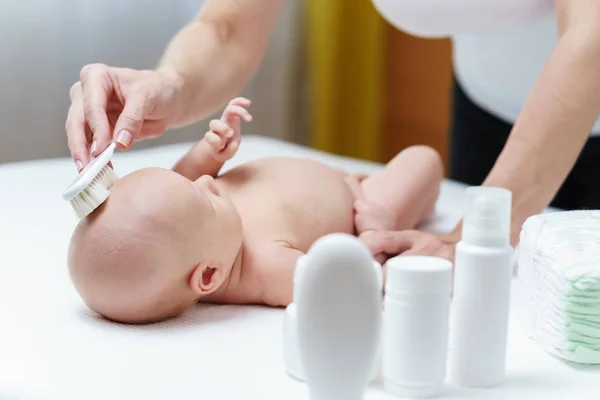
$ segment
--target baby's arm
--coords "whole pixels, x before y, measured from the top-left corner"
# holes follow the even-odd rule
[[[217,176],[224,163],[214,158],[212,146],[207,143],[206,139],[202,139],[187,152],[185,156],[178,161],[173,168],[174,171],[193,181],[204,175]]]
[[[241,129],[240,118],[247,122],[251,121],[252,117],[245,107],[250,107],[250,101],[243,98],[238,98],[231,101],[224,111],[221,119],[211,121],[209,125],[210,130],[206,133],[204,138],[188,151],[185,156],[180,159],[173,168],[173,170],[191,180],[195,180],[204,175],[208,175],[217,177],[224,163],[235,155],[241,140]]]
[[[413,229],[433,211],[439,192],[440,184],[443,178],[443,166],[439,154],[431,148],[424,146],[413,146],[404,150],[393,159],[380,171],[361,182],[361,196],[356,203],[356,226],[358,234],[370,230],[400,230]]]
[[[284,307],[293,302],[293,286],[294,274],[297,261],[304,253],[299,250],[294,248],[285,241],[275,241],[269,248],[265,249],[259,268],[262,295],[261,297],[264,304],[275,307]]]

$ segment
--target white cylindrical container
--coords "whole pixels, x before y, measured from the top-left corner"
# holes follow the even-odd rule
[[[427,398],[439,396],[442,391],[446,373],[450,302],[452,286],[452,262],[442,258],[425,256],[398,256],[387,261],[387,278],[384,305],[383,328],[383,368],[382,372],[384,387],[387,392],[400,397]]]
[[[449,377],[452,382],[460,386],[481,388],[496,386],[504,381],[510,301],[510,288],[512,272],[511,262],[513,250],[510,244],[511,210],[512,195],[510,191],[501,188],[485,187],[472,187],[467,189],[466,211],[463,222],[462,240],[456,245],[453,299],[451,313],[449,348]]]

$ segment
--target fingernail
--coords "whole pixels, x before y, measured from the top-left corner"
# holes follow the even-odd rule
[[[233,137],[235,132],[231,129],[230,128],[227,132],[227,136],[228,138]]]
[[[78,171],[80,172],[82,170],[83,166],[82,162],[79,160],[75,160],[75,163]]]
[[[131,133],[129,131],[125,130],[121,130],[118,134],[116,138],[116,142],[117,142],[126,148],[128,148],[129,147],[131,143],[133,138]]]
[[[97,142],[98,141],[94,140],[91,146],[90,150],[90,154],[93,154],[96,149],[97,145]]]

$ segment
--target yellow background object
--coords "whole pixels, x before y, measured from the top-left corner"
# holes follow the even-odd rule
[[[309,91],[310,145],[318,149],[344,155],[378,161],[381,155],[380,146],[382,134],[383,104],[383,82],[385,62],[385,23],[369,0],[306,0],[306,20]]]

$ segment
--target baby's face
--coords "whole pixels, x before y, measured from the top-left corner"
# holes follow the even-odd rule
[[[240,218],[231,200],[220,192],[213,178],[205,176],[193,182],[170,170],[154,168],[147,168],[126,176],[113,185],[108,200],[88,217],[79,223],[73,235],[69,251],[69,270],[76,289],[90,308],[110,319],[131,323],[150,322],[181,314],[207,292],[213,292],[225,280],[240,250],[242,239],[242,230]],[[205,274],[198,274],[198,268],[205,268]]]

